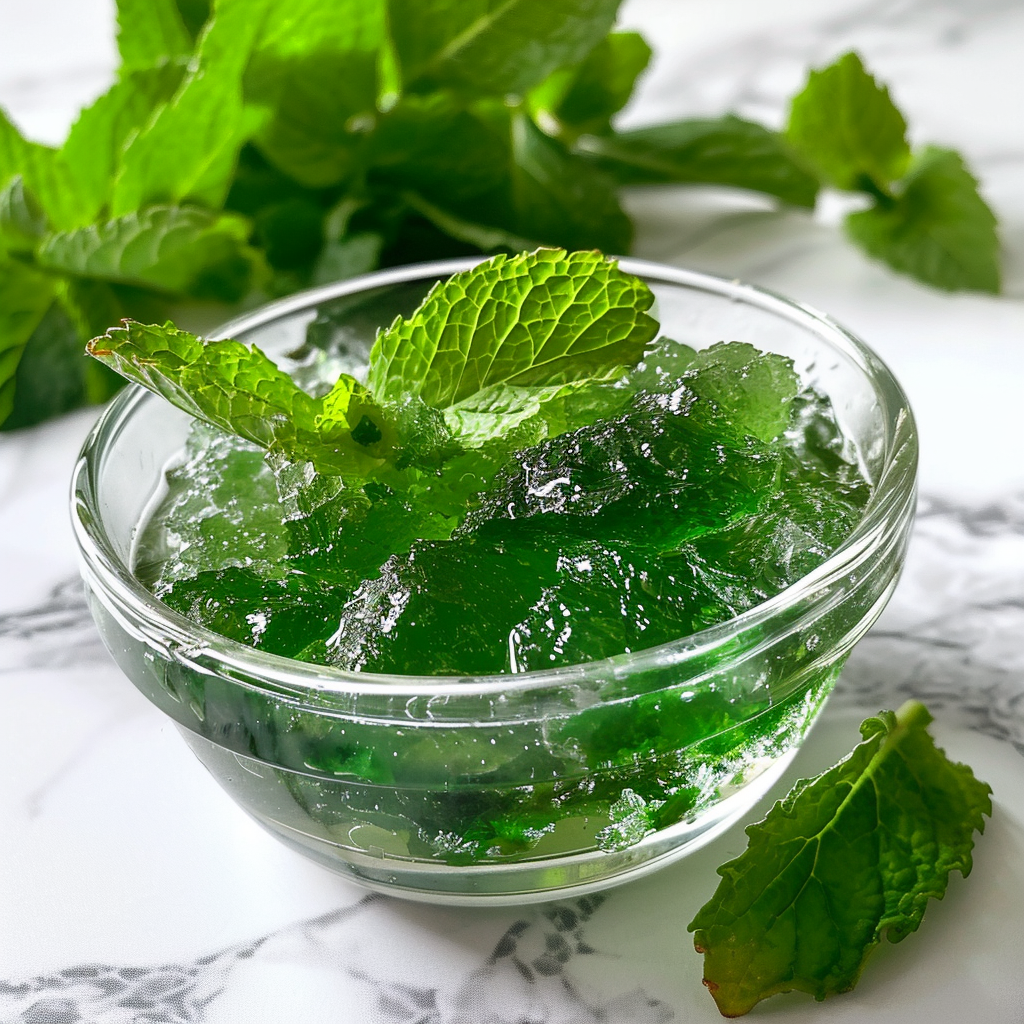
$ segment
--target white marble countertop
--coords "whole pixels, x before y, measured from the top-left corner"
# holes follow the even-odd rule
[[[369,895],[286,849],[260,830],[208,778],[167,721],[126,682],[102,649],[81,596],[66,506],[70,468],[95,413],[86,411],[0,441],[0,1024],[179,1022],[188,1024],[402,1022],[426,1024],[623,1024],[720,1019],[700,984],[701,964],[684,927],[714,887],[714,867],[744,847],[739,827],[690,859],[599,897],[522,909],[443,910]],[[853,744],[859,718],[915,694],[932,707],[940,741],[994,785],[995,812],[968,882],[954,876],[946,900],[931,907],[921,934],[879,950],[857,990],[822,1007],[803,997],[784,996],[754,1011],[775,1020],[1024,1022],[1024,464],[1017,447],[1024,422],[1024,5],[1018,0],[759,0],[634,0],[623,14],[658,46],[657,62],[629,116],[636,121],[734,110],[775,122],[808,68],[856,46],[905,110],[915,139],[962,149],[1002,222],[1006,279],[1003,297],[939,294],[865,260],[837,231],[838,204],[825,202],[814,217],[708,191],[658,190],[631,196],[640,256],[747,279],[824,309],[865,338],[891,365],[912,399],[922,436],[921,509],[906,574],[887,613],[854,654],[825,715],[785,781],[820,770]],[[0,0],[0,102],[34,136],[57,142],[78,106],[106,87],[113,68],[112,3],[100,0]]]

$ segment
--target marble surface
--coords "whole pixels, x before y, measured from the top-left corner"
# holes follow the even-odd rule
[[[245,817],[208,778],[168,723],[122,678],[99,644],[81,595],[66,508],[67,480],[93,413],[84,412],[0,441],[0,1024],[187,1024],[402,1022],[406,1024],[618,1024],[718,1020],[684,927],[715,886],[714,867],[744,847],[736,827],[700,853],[651,877],[598,896],[522,909],[457,910],[414,905],[366,893],[286,850]],[[864,259],[835,229],[843,203],[829,197],[812,217],[712,191],[655,190],[630,196],[642,256],[751,280],[826,310],[858,332],[892,365],[912,398],[922,435],[922,503],[905,577],[883,618],[856,651],[821,722],[780,787],[828,765],[853,744],[859,717],[916,694],[934,710],[939,741],[993,784],[995,809],[969,881],[954,876],[946,900],[931,907],[920,935],[879,950],[858,989],[823,1008],[800,996],[782,996],[754,1012],[772,1020],[1024,1022],[1024,462],[1017,451],[1024,408],[1024,96],[1024,5],[1017,0],[760,0],[635,0],[624,7],[623,22],[642,28],[659,47],[658,59],[628,117],[634,122],[730,109],[776,122],[807,67],[854,46],[891,86],[918,139],[963,149],[1001,220],[1006,254],[1006,294],[998,298],[934,293]],[[113,62],[111,4],[98,0],[0,0],[0,102],[36,137],[59,140],[77,106],[105,87]]]

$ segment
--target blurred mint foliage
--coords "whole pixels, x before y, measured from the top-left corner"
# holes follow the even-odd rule
[[[792,206],[812,208],[822,185],[864,193],[873,205],[847,218],[848,235],[872,256],[939,288],[999,291],[996,223],[959,155],[933,146],[911,154],[902,117],[854,53],[811,75],[782,133],[728,114],[618,132],[613,123],[651,57],[640,35],[612,30],[620,0],[142,0],[117,0],[120,67],[114,86],[81,113],[59,149],[28,141],[0,109],[0,430],[26,426],[112,394],[121,381],[105,367],[82,356],[84,343],[125,317],[154,322],[202,301],[250,304],[383,266],[461,255],[520,251],[544,245],[627,253],[633,226],[619,203],[622,186],[712,184],[760,192]]]

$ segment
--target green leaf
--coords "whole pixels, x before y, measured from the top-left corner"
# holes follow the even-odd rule
[[[176,95],[128,144],[122,156],[111,200],[111,214],[116,217],[139,210],[145,204],[194,200],[216,209],[222,204],[228,192],[241,146],[258,128],[264,114],[243,105],[242,78],[271,0],[221,0],[199,43],[198,59]]]
[[[474,95],[523,94],[559,67],[578,62],[604,38],[613,25],[620,0],[483,0],[388,0],[389,28],[403,84],[423,90],[440,87],[455,87]]]
[[[605,37],[578,65],[559,68],[532,90],[527,99],[532,115],[542,124],[547,118],[554,122],[553,127],[562,130],[570,128],[575,135],[586,133],[603,134],[610,130],[610,118],[625,106],[632,94],[636,80],[649,64],[651,49],[641,35],[634,32],[614,32]]]
[[[603,172],[566,150],[562,143],[543,134],[528,117],[521,114],[512,120],[511,214],[502,225],[513,229],[520,235],[538,239],[545,245],[561,245],[571,250],[592,248],[613,254],[628,253],[632,242],[632,223],[621,208],[614,182]]]
[[[270,162],[305,186],[320,187],[336,184],[355,174],[366,135],[375,124],[378,89],[377,67],[385,30],[383,0],[295,0],[270,6],[244,80],[246,101],[270,111],[256,141]]]
[[[491,440],[505,436],[513,429],[534,418],[543,418],[546,406],[591,383],[589,378],[584,380],[546,386],[519,387],[502,383],[486,387],[444,410],[445,421],[462,446],[469,448],[477,448]]]
[[[0,188],[5,188],[15,176],[20,175],[26,188],[42,208],[51,224],[58,229],[74,228],[88,222],[90,215],[88,200],[82,195],[74,173],[62,155],[55,149],[25,139],[0,108]]]
[[[0,193],[0,250],[5,249],[12,252],[31,252],[47,230],[48,224],[45,214],[30,193],[26,191],[22,177],[17,174]]]
[[[769,995],[792,990],[807,992],[818,999],[853,988],[869,954],[885,935],[894,943],[918,928],[929,899],[943,897],[952,869],[966,876],[972,867],[973,831],[984,831],[983,815],[991,815],[990,786],[976,780],[968,767],[949,761],[925,730],[932,717],[922,705],[911,700],[896,713],[885,711],[861,724],[863,740],[845,760],[813,780],[802,782],[759,823],[748,827],[749,845],[743,856],[720,867],[721,884],[690,925],[698,951],[705,954],[704,980],[724,1016],[740,1016]]]
[[[125,327],[111,329],[88,344],[87,351],[123,376],[155,392],[189,414],[249,440],[267,450],[295,461],[309,460],[321,473],[363,476],[382,465],[394,441],[393,431],[362,385],[344,373],[330,393],[318,400],[308,394],[259,349],[231,340],[206,342],[169,324],[158,326],[125,321]]]
[[[27,343],[39,325],[53,301],[54,289],[50,279],[20,263],[12,261],[0,261],[0,424],[4,423],[14,408],[15,384],[16,373]]]
[[[51,303],[26,345],[15,374],[13,407],[2,429],[9,430],[31,426],[79,407],[89,401],[88,361],[82,357],[82,339],[75,322],[61,302],[57,300]]]
[[[51,235],[41,243],[37,255],[39,265],[59,272],[90,278],[154,288],[168,293],[236,301],[247,293],[260,267],[260,255],[247,245],[248,225],[244,219],[231,214],[218,214],[195,207],[157,207],[75,231]]]
[[[124,145],[143,127],[161,105],[169,101],[181,83],[186,70],[184,64],[166,63],[160,66],[122,73],[120,79],[107,92],[79,114],[61,150],[61,154],[76,180],[83,198],[83,219],[94,219],[111,197],[116,170]]]
[[[782,136],[762,126],[730,115],[715,119],[693,119],[624,132],[604,137],[586,136],[578,141],[578,150],[595,161],[622,185],[677,183],[725,185],[770,194],[796,206],[813,207],[818,190],[818,183]]]
[[[978,193],[978,184],[957,152],[928,146],[916,156],[894,200],[848,216],[845,224],[848,235],[872,256],[921,281],[946,290],[972,290],[994,293],[1000,292],[999,240],[996,231],[996,218]]]
[[[444,231],[483,250],[499,247],[520,250],[541,244],[576,249],[595,248],[611,253],[628,251],[633,227],[620,206],[614,183],[602,172],[567,151],[562,143],[543,134],[523,112],[510,111],[504,103],[478,103],[468,108],[446,94],[405,99],[382,120],[372,142],[370,182],[377,188],[390,190],[409,198],[410,204]]]
[[[567,253],[563,250],[542,250],[510,258],[498,256],[436,285],[410,319],[400,318],[379,334],[370,355],[368,386],[378,401],[400,401],[410,394],[439,409],[454,405],[493,385],[543,386],[605,375],[620,366],[635,364],[657,331],[657,322],[647,314],[654,297],[645,284],[596,252]]]
[[[857,53],[849,52],[825,69],[811,72],[806,87],[793,99],[786,135],[792,145],[818,169],[824,178],[840,189],[886,191],[889,184],[903,176],[910,158],[910,150],[905,136],[906,122],[890,98],[887,88],[878,84],[864,67]]]
[[[312,284],[317,285],[330,283],[372,271],[378,267],[383,240],[380,235],[372,232],[360,232],[336,241],[330,241],[325,244],[314,266],[312,276]]]
[[[192,49],[193,40],[183,21],[175,0],[117,0],[118,46],[121,59],[121,73],[142,68],[149,68],[170,60],[188,55]]]

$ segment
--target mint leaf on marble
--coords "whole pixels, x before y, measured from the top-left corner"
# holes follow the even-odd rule
[[[887,191],[889,184],[903,176],[910,159],[910,148],[906,140],[906,122],[890,98],[887,88],[879,84],[865,68],[859,56],[851,51],[823,70],[811,71],[806,86],[792,101],[786,138],[818,170],[825,181],[843,190]]]
[[[410,319],[399,318],[379,334],[370,355],[368,386],[379,402],[399,401],[410,395],[437,409],[453,406],[492,386],[546,386],[613,374],[622,367],[636,364],[659,325],[648,313],[654,296],[641,280],[625,273],[599,253],[543,249],[509,258],[499,256],[437,284]]]
[[[87,351],[123,376],[151,390],[192,415],[294,461],[310,460],[319,472],[364,477],[384,463],[394,435],[381,412],[360,383],[344,373],[326,396],[318,399],[306,393],[262,351],[233,340],[207,342],[172,325],[144,325],[125,320],[123,327],[112,329],[89,343]]]
[[[762,126],[730,115],[713,119],[693,119],[601,136],[586,136],[579,140],[577,149],[624,185],[663,184],[715,184],[762,192],[797,206],[813,207],[819,188],[818,181],[783,136]]]
[[[871,255],[927,284],[949,291],[967,289],[993,293],[1000,292],[999,240],[996,231],[996,218],[978,192],[978,183],[956,151],[929,146],[916,155],[893,200],[847,216],[845,225],[848,235]]]
[[[749,846],[740,857],[718,868],[722,879],[715,893],[690,924],[697,950],[705,955],[704,980],[724,1017],[742,1016],[763,998],[796,989],[821,999],[854,988],[869,954],[885,937],[897,943],[919,927],[929,899],[943,897],[953,869],[967,877],[972,867],[973,834],[984,830],[984,815],[991,815],[991,787],[975,778],[967,766],[950,761],[926,732],[932,717],[922,704],[910,700],[895,713],[885,710],[861,724],[862,741],[845,760],[814,779],[802,781],[757,824],[748,826]]]

